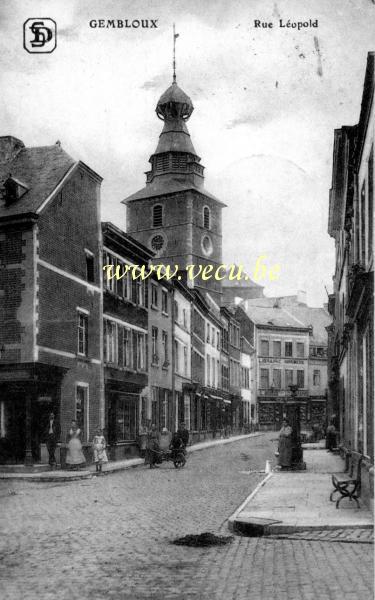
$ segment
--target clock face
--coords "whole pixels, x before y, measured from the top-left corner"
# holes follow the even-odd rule
[[[206,235],[202,236],[201,245],[203,252],[206,256],[210,256],[212,254],[213,250],[213,245],[210,236]]]
[[[165,245],[165,241],[164,237],[160,234],[157,234],[151,238],[150,245],[152,250],[156,252],[160,252],[164,247]]]

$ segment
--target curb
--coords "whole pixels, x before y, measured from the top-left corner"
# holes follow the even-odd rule
[[[374,529],[373,523],[350,523],[330,525],[322,525],[318,523],[315,525],[285,525],[282,521],[269,518],[251,517],[250,515],[241,519],[238,518],[245,506],[251,501],[274,474],[273,472],[266,476],[228,519],[228,528],[233,534],[242,535],[248,537],[262,537],[283,535],[287,534],[318,531],[324,530],[351,529]]]
[[[233,533],[239,532],[237,527],[240,522],[236,520],[238,515],[242,512],[243,509],[250,500],[254,498],[259,491],[267,482],[273,475],[272,471],[271,473],[267,474],[266,476],[256,487],[229,518],[228,521],[228,529]],[[258,525],[254,524],[253,523],[254,529],[258,529]]]
[[[90,479],[96,476],[96,472],[89,470],[79,472],[69,473],[69,471],[46,471],[39,473],[10,473],[0,472],[0,480],[20,480],[34,482],[65,482]],[[240,441],[251,438],[257,437],[263,435],[261,432],[254,433],[217,440],[211,440],[208,442],[199,442],[186,448],[187,453],[206,450],[210,448]],[[102,470],[102,475],[106,475],[111,473],[138,467],[145,464],[143,458],[136,458],[125,461],[113,462],[110,467]]]

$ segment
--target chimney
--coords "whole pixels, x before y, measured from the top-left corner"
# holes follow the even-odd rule
[[[22,141],[12,136],[0,136],[0,167],[4,167],[8,163],[10,163],[14,159],[21,149],[25,147]]]

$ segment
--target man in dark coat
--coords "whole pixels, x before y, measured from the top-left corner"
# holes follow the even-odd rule
[[[46,429],[46,444],[49,455],[49,465],[52,467],[56,465],[55,453],[57,445],[60,440],[61,431],[61,427],[57,421],[53,412],[49,413],[49,418]]]
[[[185,423],[181,422],[177,434],[180,438],[182,441],[184,447],[186,447],[188,445],[189,439],[189,432],[187,431],[185,427]]]

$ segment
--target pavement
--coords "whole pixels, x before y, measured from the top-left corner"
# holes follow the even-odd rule
[[[218,445],[190,455],[185,468],[178,470],[170,463],[163,463],[159,469],[138,468],[69,483],[0,480],[0,575],[2,600],[207,600],[354,600],[373,600],[373,558],[369,544],[339,540],[334,543],[328,539],[304,539],[234,536],[231,543],[224,546],[196,547],[175,546],[172,541],[179,537],[208,531],[218,535],[228,535],[228,517],[262,480],[265,462],[275,456],[269,433],[236,442]]]
[[[266,476],[238,508],[229,520],[229,527],[232,531],[252,536],[289,534],[299,532],[306,535],[309,531],[309,540],[313,531],[319,537],[319,532],[326,530],[340,531],[361,529],[371,531],[362,534],[362,540],[373,541],[373,514],[363,505],[358,509],[355,502],[343,498],[337,510],[334,502],[329,502],[329,495],[333,488],[330,474],[344,472],[344,462],[339,456],[315,447],[310,450],[305,444],[304,457],[307,467],[306,471],[295,472],[289,471],[274,471]],[[351,540],[361,539],[360,535],[351,534]]]
[[[93,464],[84,469],[73,471],[57,469],[55,470],[39,470],[27,472],[21,471],[18,466],[16,471],[0,472],[0,479],[15,480],[26,480],[44,482],[50,481],[59,482],[89,479],[97,474],[95,464]],[[211,440],[203,441],[187,447],[187,452],[189,453],[227,444],[262,435],[260,432]],[[110,461],[103,465],[102,472],[107,473],[115,472],[144,465],[144,458],[134,458],[116,461]]]

